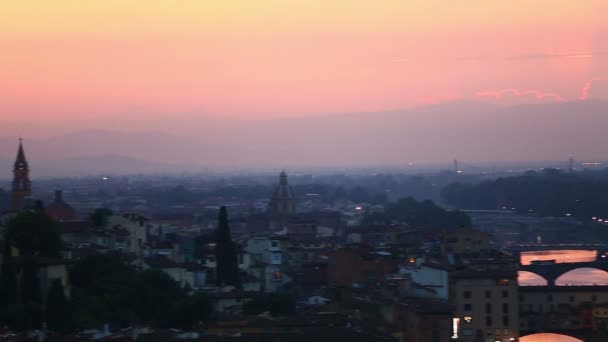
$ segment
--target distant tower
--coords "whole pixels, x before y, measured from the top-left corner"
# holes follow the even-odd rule
[[[453,161],[454,173],[458,174],[459,172],[459,165],[457,160],[455,158]]]
[[[296,209],[296,199],[295,194],[288,182],[288,177],[285,171],[282,171],[280,175],[280,179],[278,187],[276,188],[271,197],[269,205],[269,212],[276,215],[288,214],[295,213]]]
[[[574,171],[574,167],[575,161],[573,157],[570,157],[568,161],[568,172],[571,173]]]
[[[26,203],[26,198],[31,195],[31,182],[29,178],[29,167],[24,152],[22,139],[20,137],[19,142],[19,146],[17,156],[14,164],[13,175],[14,175],[12,185],[12,208],[14,211],[18,211],[24,208]]]

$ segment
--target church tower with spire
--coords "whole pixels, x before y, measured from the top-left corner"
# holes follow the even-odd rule
[[[23,141],[20,137],[18,151],[13,170],[12,195],[12,210],[17,211],[22,210],[26,204],[26,200],[31,194],[31,182],[29,178],[29,168],[23,147]]]

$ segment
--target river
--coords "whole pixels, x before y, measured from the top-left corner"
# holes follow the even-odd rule
[[[551,250],[547,251],[522,252],[520,261],[522,265],[529,265],[534,261],[553,260],[557,263],[592,262],[598,258],[598,253],[594,250]],[[605,271],[591,268],[581,268],[567,273],[557,279],[556,285],[561,286],[584,285],[608,285],[608,275]],[[520,271],[518,279],[519,284],[525,286],[541,286],[546,285],[546,281],[538,275],[528,272]]]

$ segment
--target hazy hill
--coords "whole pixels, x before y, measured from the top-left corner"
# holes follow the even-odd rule
[[[607,102],[589,101],[504,107],[476,102],[453,102],[398,112],[364,113],[290,119],[229,122],[208,127],[202,122],[193,125],[200,125],[200,134],[184,136],[155,132],[124,133],[104,130],[81,131],[44,140],[26,138],[26,148],[30,161],[36,161],[39,173],[106,172],[149,172],[211,166],[258,166],[275,167],[387,164],[442,162],[447,164],[454,158],[469,162],[480,161],[565,160],[571,155],[578,159],[608,159]],[[0,138],[0,155],[12,159],[16,150],[16,138]]]

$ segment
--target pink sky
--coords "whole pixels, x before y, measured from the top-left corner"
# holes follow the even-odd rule
[[[15,122],[37,123],[35,134],[51,135],[62,131],[88,128],[102,122],[125,119],[145,122],[147,127],[179,132],[186,128],[171,120],[175,117],[212,116],[249,119],[392,110],[457,99],[469,99],[505,103],[567,101],[593,98],[608,99],[608,31],[602,20],[608,9],[606,0],[565,1],[547,0],[484,1],[310,0],[214,0],[76,1],[58,0],[45,2],[24,0],[3,2],[0,8],[0,134],[15,134]],[[31,134],[27,127],[21,134]]]

